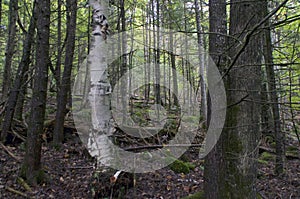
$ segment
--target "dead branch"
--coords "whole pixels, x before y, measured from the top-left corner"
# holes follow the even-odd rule
[[[0,143],[0,146],[13,158],[17,161],[20,162],[21,160],[21,158],[15,155],[2,143]]]
[[[130,147],[123,150],[128,151],[135,151],[145,149],[157,149],[167,147],[165,148],[170,147],[201,147],[204,145],[202,144],[176,144],[174,145],[146,145],[144,146]]]
[[[274,154],[276,154],[276,150],[274,149],[262,146],[259,147],[260,152],[268,152]],[[300,159],[300,157],[294,154],[288,153],[286,153],[285,156],[290,159]]]
[[[33,192],[30,186],[25,182],[23,178],[19,177],[18,176],[17,180],[19,184],[25,188],[25,190],[26,190],[32,193]]]
[[[5,188],[7,188],[5,189],[15,194],[22,196],[26,198],[28,198],[28,195],[21,192],[10,187],[6,186]]]
[[[86,169],[94,169],[94,166],[88,166],[84,167],[68,167],[68,169],[74,169],[72,170],[79,169],[77,170]]]
[[[23,136],[19,134],[15,131],[12,129],[11,130],[12,134],[13,134],[24,142],[26,142],[26,138]]]
[[[260,27],[270,18],[282,7],[289,1],[287,0],[285,0],[280,4],[266,16],[257,24],[254,27],[251,31],[246,34],[244,38],[243,45],[239,45],[241,46],[237,52],[236,56],[233,58],[228,68],[224,74],[223,73],[222,78],[223,80],[225,76],[227,76],[237,61],[240,56],[247,46],[250,41],[250,39],[252,36],[258,29]]]

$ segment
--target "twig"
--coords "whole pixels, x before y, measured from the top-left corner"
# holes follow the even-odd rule
[[[17,179],[18,183],[24,187],[25,189],[26,190],[32,193],[32,190],[30,186],[25,182],[23,178],[19,177]]]
[[[5,111],[5,109],[7,102],[6,100],[0,103],[0,107],[2,108],[0,111],[0,115],[2,115]]]
[[[245,100],[249,95],[248,93],[247,95],[240,99],[239,101],[227,106],[227,108],[230,108],[239,104],[243,102],[244,100],[245,102]]]
[[[21,192],[10,187],[6,186],[5,188],[7,188],[5,189],[11,192],[22,196],[26,198],[28,198],[28,195]]]
[[[0,142],[0,146],[12,157],[17,161],[20,162],[21,160],[21,158],[15,155],[11,152],[10,151],[4,144]]]
[[[245,35],[243,44],[239,50],[238,51],[236,55],[233,59],[225,73],[222,75],[222,79],[229,74],[230,70],[232,69],[239,57],[242,53],[250,41],[251,36],[255,33],[256,29],[257,31],[260,26],[261,26],[270,18],[282,7],[289,1],[287,0],[285,0],[279,5],[271,12],[265,17],[257,24],[254,27],[250,32]]]
[[[85,167],[68,167],[68,169],[94,169],[94,166],[87,166]]]
[[[177,144],[173,145],[149,145],[143,146],[133,147],[123,149],[126,151],[133,151],[145,149],[155,149],[167,147],[201,147],[204,145],[202,144]]]
[[[15,131],[12,129],[11,130],[11,131],[13,134],[24,142],[26,142],[26,138],[23,136],[19,134]]]

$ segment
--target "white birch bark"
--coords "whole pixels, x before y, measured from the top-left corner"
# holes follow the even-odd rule
[[[91,134],[89,142],[90,151],[92,156],[96,156],[98,159],[99,166],[109,166],[112,157],[111,155],[112,151],[110,146],[108,137],[112,134],[111,116],[110,105],[110,100],[111,86],[108,79],[107,66],[107,50],[106,41],[107,37],[106,33],[107,27],[106,12],[108,8],[106,0],[90,0],[89,3],[93,10],[93,28],[91,45],[91,49],[88,60],[88,66],[90,70],[91,84],[89,96],[89,100],[91,108],[92,127]]]

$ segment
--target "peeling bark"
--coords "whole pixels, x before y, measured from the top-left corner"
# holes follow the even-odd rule
[[[94,0],[90,0],[90,4],[93,9],[93,28],[91,46],[91,50],[88,59],[88,67],[90,68],[91,80],[91,87],[89,95],[89,100],[91,108],[92,125],[91,134],[89,142],[90,151],[93,156],[97,156],[98,160],[99,166],[108,166],[111,159],[111,151],[108,137],[112,132],[111,118],[110,101],[111,86],[108,78],[106,58],[107,55],[106,44],[105,40],[107,39],[108,29],[108,24],[106,14],[108,7],[108,2],[104,0],[98,1]]]

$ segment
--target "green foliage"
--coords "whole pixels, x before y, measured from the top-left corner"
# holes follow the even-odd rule
[[[195,169],[195,165],[189,162],[185,162],[181,160],[179,160],[170,156],[167,159],[167,161],[172,162],[173,162],[173,163],[169,165],[169,168],[176,173],[181,173],[188,174],[190,171],[191,170]]]
[[[300,5],[299,1],[292,0],[288,2],[288,6],[281,9],[277,16],[276,22],[278,22],[281,24],[273,30],[273,34],[276,39],[274,42],[275,44],[273,53],[275,65],[278,64],[276,67],[278,69],[277,74],[277,79],[280,79],[281,88],[280,92],[280,96],[287,96],[286,100],[290,101],[292,103],[291,106],[294,110],[300,110],[300,91],[299,86],[300,66],[299,68],[300,59],[299,52],[300,54],[299,24],[299,20],[292,20],[299,17],[300,9]],[[291,19],[289,23],[280,23],[288,20],[287,19]]]
[[[34,174],[34,178],[32,182],[30,183],[36,184],[40,184],[45,183],[49,181],[49,177],[48,177],[43,169],[41,169]],[[20,177],[25,179],[27,178],[26,174],[28,165],[24,164],[23,164],[20,170],[20,174],[19,172]]]
[[[263,152],[260,157],[259,159],[263,161],[274,161],[275,160],[275,156],[272,154],[268,152]]]
[[[297,146],[290,146],[290,145],[286,147],[286,154],[287,156],[298,157],[299,155],[299,150]]]

